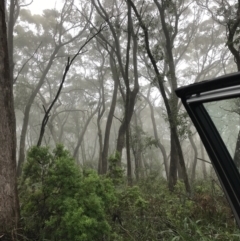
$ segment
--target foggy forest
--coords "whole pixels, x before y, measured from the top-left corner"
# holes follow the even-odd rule
[[[58,7],[46,9],[40,14],[31,13],[31,0],[0,0],[0,75],[7,78],[4,82],[0,76],[0,124],[0,156],[0,240],[73,241],[146,241],[239,240],[240,233],[230,208],[203,144],[175,91],[179,87],[235,72],[240,71],[240,2],[235,0],[57,0]]]

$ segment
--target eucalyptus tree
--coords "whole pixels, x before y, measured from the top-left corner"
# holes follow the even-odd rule
[[[84,127],[83,125],[82,130],[78,138],[77,143],[74,150],[73,156],[76,158],[78,153],[79,148],[81,145],[84,139],[84,136],[87,130],[87,128],[90,122],[94,116],[99,110],[100,106],[100,102],[99,100],[96,105],[96,103],[92,103],[93,109],[92,107],[91,111],[88,116],[86,121],[85,122]],[[98,99],[100,100],[100,98]]]
[[[19,1],[12,0],[10,1],[9,10],[9,14],[7,19],[8,25],[8,51],[9,57],[10,71],[10,75],[11,81],[13,84],[14,80],[14,76],[13,78],[14,71],[14,67],[13,52],[13,38],[14,27],[17,19],[19,15],[20,6]]]
[[[233,57],[238,71],[240,71],[240,14],[240,1],[236,0],[228,1],[225,0],[221,1],[213,1],[210,5],[207,0],[199,0],[198,3],[201,7],[205,9],[210,13],[213,20],[217,23],[225,28],[225,43]],[[240,163],[240,130],[237,138],[235,152],[234,156],[234,160],[236,163]],[[239,108],[239,103],[236,103],[236,107],[233,107],[233,112],[235,108]]]
[[[101,101],[101,105],[98,111],[97,124],[98,130],[99,148],[99,152],[98,169],[98,173],[101,173],[102,171],[102,158],[103,144],[102,131],[101,124],[101,120],[104,114],[106,108],[105,105],[105,91],[104,82],[106,71],[105,69],[104,71],[104,66],[106,58],[106,53],[100,51],[99,44],[97,41],[97,46],[100,54],[101,56],[101,60],[100,65],[98,69],[98,73],[99,87],[99,94]]]
[[[17,229],[19,215],[19,207],[17,191],[16,168],[16,130],[14,108],[13,92],[13,88],[11,80],[7,42],[7,31],[5,19],[5,1],[1,1],[0,4],[0,74],[0,108],[1,112],[0,119],[0,185],[0,237],[8,240],[7,233],[11,233],[14,238],[16,233],[13,231]]]
[[[99,137],[99,141],[101,156],[99,156],[98,170],[99,174],[106,174],[108,167],[108,158],[110,142],[110,137],[111,129],[113,122],[114,114],[117,102],[118,91],[120,84],[120,73],[115,52],[115,44],[112,40],[111,35],[108,31],[103,32],[105,33],[100,33],[96,38],[98,42],[96,45],[98,45],[96,54],[95,50],[92,54],[92,62],[96,61],[96,57],[98,56],[98,52],[102,51],[101,56],[105,52],[109,57],[103,61],[108,65],[103,67],[100,73],[102,78],[102,71],[105,72],[105,69],[109,69],[111,73],[110,72],[110,77],[109,82],[113,81],[113,90],[112,99],[110,102],[110,108],[105,110],[107,114],[107,119],[106,121],[104,134],[100,133]],[[93,29],[97,29],[97,25],[99,25],[104,19],[96,13],[94,21],[89,21],[88,16],[87,17],[83,11],[82,13],[85,17],[86,21],[88,21]],[[98,124],[103,117],[100,111],[98,117],[99,115]],[[100,94],[102,99],[102,105],[104,98],[108,103],[108,100],[104,96]],[[104,84],[109,81],[105,79],[101,84],[106,85]],[[104,59],[100,58],[101,63]],[[95,45],[93,49],[96,49]],[[119,31],[116,32],[119,34]],[[99,133],[99,126],[98,131]],[[102,153],[101,151],[102,147]],[[107,104],[106,107],[107,109]]]
[[[135,168],[135,172],[136,180],[138,180],[146,175],[147,175],[147,170],[144,171],[145,168],[149,169],[150,173],[154,172],[156,174],[167,179],[168,179],[168,172],[167,153],[166,149],[161,140],[163,137],[159,138],[160,135],[159,130],[163,130],[165,125],[160,121],[161,125],[157,125],[156,120],[154,115],[155,107],[154,103],[159,97],[159,93],[156,97],[152,92],[152,87],[150,83],[150,85],[141,86],[141,92],[139,92],[138,100],[134,111],[134,115],[133,122],[131,125],[131,145],[132,151],[134,158]],[[158,147],[162,153],[163,159],[159,158],[158,151]],[[154,170],[153,166],[157,167],[159,168]],[[145,89],[147,93],[145,97]],[[152,125],[148,124],[152,121]],[[164,165],[164,169],[160,168]],[[154,97],[153,103],[151,102]]]
[[[122,121],[121,125],[119,129],[116,149],[119,153],[121,158],[123,148],[124,146],[124,142],[126,143],[127,159],[127,174],[129,182],[131,184],[132,175],[130,155],[129,134],[129,124],[131,120],[133,113],[136,97],[139,90],[138,76],[137,53],[137,44],[138,42],[137,37],[137,33],[138,29],[134,29],[132,19],[131,7],[128,3],[113,1],[112,2],[104,1],[103,2],[99,1],[92,0],[92,3],[96,10],[100,18],[104,20],[108,24],[109,28],[109,33],[111,33],[111,40],[107,42],[113,50],[116,57],[118,66],[124,85],[125,86],[119,85],[120,89],[125,105],[124,117]],[[130,50],[132,45],[132,51]]]
[[[206,18],[205,12],[197,6],[194,1],[161,1],[155,0],[152,2],[139,1],[135,2],[129,0],[139,24],[141,28],[139,35],[142,50],[141,59],[147,69],[144,74],[146,78],[146,71],[149,79],[150,78],[153,85],[157,86],[161,94],[165,106],[167,119],[169,123],[170,131],[171,153],[169,176],[169,188],[172,190],[177,180],[177,172],[180,177],[182,172],[187,192],[190,189],[180,141],[181,123],[182,114],[180,113],[181,105],[178,101],[174,91],[179,85],[186,83],[199,81],[207,77],[213,77],[221,72],[220,68],[221,64],[229,60],[229,56],[225,54],[224,43],[219,36],[223,36],[222,28],[218,26],[212,21]],[[182,168],[177,168],[179,163]]]
[[[98,94],[100,98],[100,107],[98,111],[97,122],[97,128],[99,148],[98,165],[98,174],[106,174],[108,165],[108,158],[109,146],[110,138],[113,138],[111,134],[111,128],[113,121],[114,114],[117,102],[118,91],[118,87],[120,83],[118,71],[116,67],[116,58],[114,55],[114,49],[110,48],[104,44],[104,37],[99,35],[93,47],[91,52],[88,57],[92,63],[93,67],[90,69],[96,69],[96,73],[95,76],[97,77],[96,84],[98,87]],[[104,134],[102,133],[105,128]]]
[[[21,167],[25,158],[25,145],[30,113],[32,105],[36,97],[44,83],[52,67],[57,61],[58,57],[68,52],[68,55],[74,54],[72,51],[72,43],[78,41],[78,42],[85,38],[88,25],[81,17],[81,15],[78,10],[74,5],[74,1],[70,0],[66,0],[64,3],[61,11],[53,10],[45,10],[43,16],[37,15],[32,15],[28,10],[23,10],[20,12],[21,22],[15,27],[15,31],[21,34],[21,39],[16,39],[16,41],[25,40],[25,46],[21,51],[28,49],[27,41],[31,47],[36,41],[37,43],[41,42],[38,52],[37,57],[34,58],[34,74],[36,77],[36,81],[27,83],[31,85],[33,90],[29,93],[29,97],[25,106],[23,122],[20,139],[19,149],[18,172],[19,176],[21,173]],[[36,29],[35,31],[26,29],[25,23],[26,23]],[[89,10],[89,18],[91,18],[91,10]],[[30,35],[31,39],[28,39]]]
[[[220,74],[228,73],[228,68],[232,61],[226,48],[224,39],[225,35],[223,27],[219,25],[210,18],[206,19],[205,12],[201,10],[201,15],[199,19],[198,25],[195,26],[196,33],[193,37],[188,49],[185,53],[182,59],[186,64],[183,70],[179,70],[181,77],[180,82],[186,85],[186,81],[190,81],[195,83],[207,78],[211,78],[215,77]]]
[[[91,76],[92,82],[95,87],[96,91],[95,95],[98,99],[98,103],[97,114],[96,122],[97,130],[92,130],[92,132],[97,132],[98,148],[97,145],[97,141],[94,141],[94,145],[93,148],[88,148],[93,150],[92,155],[90,154],[92,161],[95,155],[96,149],[98,149],[98,173],[101,174],[102,172],[102,153],[104,145],[103,141],[102,124],[104,120],[105,111],[107,110],[109,99],[108,101],[109,92],[108,88],[109,80],[109,68],[108,54],[107,50],[103,47],[99,41],[99,35],[91,45],[91,49],[89,49],[87,59],[88,64],[87,68]]]
[[[165,169],[166,177],[168,181],[169,177],[169,169],[167,153],[165,146],[162,143],[158,133],[156,121],[154,112],[154,107],[150,99],[150,89],[151,89],[150,87],[147,96],[143,95],[145,94],[141,94],[141,95],[146,101],[147,102],[150,109],[150,113],[153,130],[154,137],[156,142],[156,144],[161,151],[163,157],[163,161]]]
[[[234,60],[237,66],[237,70],[240,71],[240,57],[239,53],[240,49],[240,38],[239,34],[240,26],[240,3],[238,0],[226,1],[228,0],[218,1],[213,1],[212,0],[210,4],[208,0],[199,0],[197,1],[199,5],[200,6],[205,9],[210,13],[213,20],[220,25],[224,27],[226,32],[225,43],[229,50],[232,54],[234,56]]]
[[[113,52],[113,49],[111,49],[109,56],[109,61],[112,75],[113,83],[114,81],[113,87],[113,91],[110,108],[109,107],[109,111],[106,123],[104,136],[103,147],[101,155],[102,155],[101,159],[100,168],[100,173],[105,174],[107,173],[108,163],[107,164],[108,159],[109,145],[110,137],[110,133],[116,105],[117,101],[118,89],[120,81],[119,72],[117,68],[116,60],[115,60]]]
[[[198,19],[198,25],[195,26],[196,33],[193,37],[188,49],[185,53],[182,59],[186,63],[190,62],[191,65],[187,64],[183,70],[177,71],[181,73],[181,78],[179,82],[186,84],[189,80],[195,83],[203,80],[207,78],[213,78],[220,74],[226,73],[230,63],[231,65],[231,59],[228,53],[226,53],[226,49],[224,41],[224,30],[222,26],[220,26],[214,21],[210,18],[206,18],[205,12],[200,9],[200,15]],[[191,178],[192,182],[195,179],[196,169],[199,162],[202,162],[198,158],[200,154],[198,150],[199,142],[198,144],[199,139],[197,137],[193,138],[191,131],[189,132],[191,128],[191,124],[187,124],[185,129],[187,133],[186,137],[189,141],[189,144],[193,151],[193,162],[191,166]],[[203,169],[205,170],[205,164],[203,161]],[[178,107],[180,109],[181,104],[179,104]],[[206,177],[206,171],[205,174]]]
[[[163,37],[164,41],[162,49],[165,55],[167,66],[167,75],[168,79],[171,89],[171,93],[167,93],[165,90],[163,78],[161,71],[159,67],[158,61],[154,55],[152,49],[151,38],[149,35],[149,31],[148,26],[144,20],[144,16],[142,13],[147,12],[141,10],[147,7],[144,4],[140,5],[140,11],[137,7],[131,0],[127,1],[129,2],[136,16],[141,27],[146,50],[147,53],[153,67],[160,91],[166,108],[168,119],[170,125],[171,141],[171,155],[169,175],[169,187],[172,191],[177,181],[177,169],[178,159],[181,166],[184,181],[187,192],[190,192],[190,187],[187,174],[183,155],[178,135],[176,122],[177,114],[177,107],[178,101],[174,91],[177,87],[177,80],[174,60],[173,51],[174,42],[176,37],[178,33],[179,21],[180,17],[187,8],[186,4],[182,2],[173,2],[165,1],[159,2],[154,0],[155,6],[158,10],[157,16],[161,22],[161,34]],[[150,23],[148,20],[148,24]]]
[[[106,96],[104,98],[102,94],[102,103],[105,99],[105,102],[110,102],[109,111],[108,108],[108,104],[105,103],[105,111],[107,115],[107,119],[106,119],[104,135],[99,135],[99,141],[100,143],[102,141],[102,148],[99,142],[100,156],[99,155],[98,172],[101,174],[106,174],[108,169],[108,160],[109,150],[111,135],[111,130],[113,122],[114,115],[117,104],[119,86],[121,86],[120,73],[114,48],[109,42],[107,38],[106,34],[99,34],[97,38],[98,44],[98,51],[105,51],[108,56],[104,61],[106,66],[102,69],[101,77],[103,77],[103,72],[106,78],[106,72],[108,77],[101,81],[101,89],[104,85],[105,90],[104,92]],[[109,95],[112,90],[111,100],[107,99],[110,97]],[[96,57],[96,52],[94,52],[94,60]],[[102,58],[100,62],[104,60]],[[112,144],[115,142],[111,143]]]

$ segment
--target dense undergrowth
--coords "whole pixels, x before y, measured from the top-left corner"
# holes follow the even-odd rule
[[[123,173],[116,165],[117,157],[110,157],[110,170],[107,176],[99,176],[94,170],[83,170],[78,167],[69,152],[59,145],[52,153],[47,147],[33,147],[29,152],[23,175],[19,181],[19,194],[21,205],[21,227],[18,231],[18,240],[36,240],[40,241],[55,240],[61,241],[65,240],[78,241],[129,241],[133,240],[142,241],[153,241],[162,240],[171,241],[184,240],[188,241],[197,240],[239,240],[240,235],[227,202],[217,182],[212,180],[195,182],[193,186],[193,193],[190,197],[185,193],[183,184],[179,181],[174,191],[170,193],[167,187],[167,182],[156,174],[151,175],[130,187],[125,184]]]

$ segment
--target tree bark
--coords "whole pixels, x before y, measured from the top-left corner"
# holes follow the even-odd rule
[[[9,64],[10,76],[10,80],[12,83],[12,84],[14,83],[13,78],[14,65],[13,56],[13,31],[15,22],[14,18],[15,6],[15,0],[11,0],[10,3],[9,13],[8,26],[8,45]]]
[[[143,163],[142,156],[142,147],[141,132],[137,130],[142,129],[142,125],[141,120],[139,124],[138,121],[138,117],[140,120],[139,114],[140,113],[135,111],[134,114],[134,119],[133,117],[135,129],[136,130],[134,134],[136,135],[136,140],[135,138],[131,141],[132,143],[132,151],[134,156],[135,162],[135,171],[136,181],[139,181],[140,178],[144,177]]]
[[[129,133],[128,129],[133,115],[135,103],[136,98],[139,91],[138,74],[137,55],[138,47],[137,49],[138,44],[137,37],[133,30],[133,27],[131,13],[131,7],[129,3],[128,4],[128,40],[127,55],[127,59],[125,67],[125,76],[124,80],[126,89],[125,112],[124,118],[119,130],[117,144],[117,150],[120,154],[121,157],[123,146],[124,148],[124,137],[127,131]],[[133,58],[134,80],[134,87],[132,91],[130,88],[129,77],[128,73],[129,65],[129,54],[130,50],[131,36],[133,40]],[[128,146],[129,142],[129,137],[128,133],[126,137],[127,151],[127,158],[128,168],[132,167],[131,166],[130,159],[130,146]],[[128,174],[129,178],[129,182],[130,180],[130,170],[129,170]]]
[[[113,50],[112,50],[109,58],[112,74],[114,83],[114,87],[112,99],[110,108],[106,124],[105,132],[104,137],[104,142],[102,154],[102,174],[106,174],[107,173],[108,163],[108,154],[109,146],[110,132],[112,124],[113,118],[117,100],[117,96],[119,83],[119,76],[116,67],[115,61],[113,57]]]
[[[172,191],[177,182],[177,178],[178,164],[178,153],[176,151],[176,144],[172,132],[171,134],[171,148],[170,152],[171,158],[169,170],[169,189]]]
[[[100,72],[99,76],[100,86],[99,94],[101,99],[101,103],[98,112],[97,122],[99,145],[99,152],[98,169],[98,174],[101,174],[102,172],[102,160],[103,142],[101,126],[101,119],[105,111],[105,99],[104,82],[104,76],[103,69],[105,62],[105,56],[102,55],[102,53],[101,52],[102,57],[102,62],[100,68]]]
[[[13,93],[13,89],[11,79],[9,61],[7,41],[7,34],[5,18],[5,1],[0,1],[0,94],[0,108],[1,112],[0,119],[0,236],[4,235],[8,231],[12,231],[17,228],[17,225],[19,217],[19,207],[17,191],[16,172],[16,129],[14,108]]]

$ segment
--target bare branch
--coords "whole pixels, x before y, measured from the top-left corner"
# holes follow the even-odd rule
[[[49,107],[45,112],[44,118],[43,118],[41,126],[40,135],[37,144],[38,147],[42,145],[41,144],[44,134],[47,123],[50,116],[50,112],[56,102],[57,101],[62,89],[64,83],[68,72],[75,59],[80,53],[85,46],[98,34],[102,31],[104,30],[104,26],[101,25],[99,29],[95,34],[90,37],[88,35],[88,37],[84,44],[79,48],[78,52],[74,55],[72,59],[71,60],[69,56],[67,62],[65,69],[60,85],[57,93],[54,99]]]
[[[17,79],[19,76],[21,72],[29,61],[32,59],[37,52],[40,47],[42,43],[42,41],[38,46],[34,52],[27,60],[22,66],[20,70],[18,71],[17,75],[14,79],[13,84],[15,84],[17,80]]]
[[[212,165],[212,163],[201,158],[197,158],[197,159],[207,163]]]
[[[33,2],[33,0],[31,0],[30,3],[25,4],[21,5],[18,6],[20,7],[26,7],[32,4]]]

